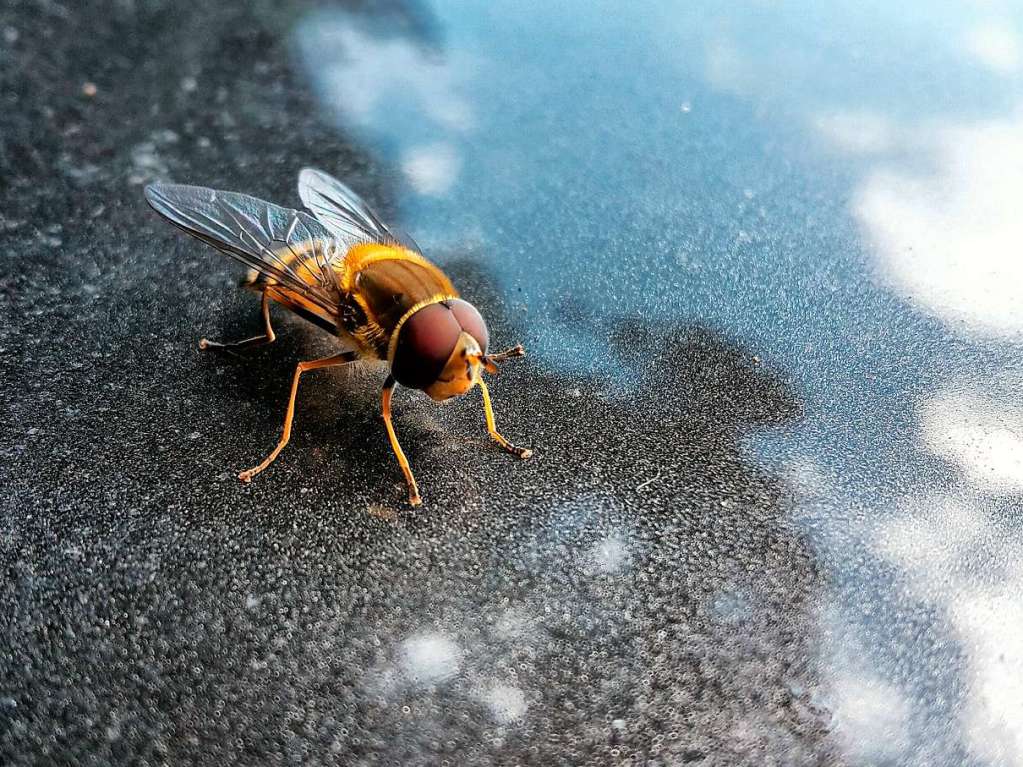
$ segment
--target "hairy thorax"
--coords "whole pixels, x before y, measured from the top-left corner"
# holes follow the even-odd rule
[[[353,337],[364,353],[387,360],[391,338],[403,321],[417,309],[434,302],[457,297],[457,292],[444,274],[420,255],[397,245],[363,244],[354,246],[347,255],[341,281],[342,292],[339,319],[340,329]]]

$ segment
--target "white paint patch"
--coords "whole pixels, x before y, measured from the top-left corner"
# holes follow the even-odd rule
[[[937,608],[953,630],[955,642],[963,657],[964,700],[957,713],[966,744],[984,764],[1023,765],[1023,612],[1023,561],[1019,560],[1017,540],[1001,531],[983,512],[984,501],[978,502],[975,492],[958,498],[926,494],[902,500],[903,512],[885,525],[878,537],[878,550],[907,575],[914,596]],[[975,562],[984,562],[984,568],[978,572]]]
[[[168,167],[162,156],[162,150],[171,145],[179,143],[179,135],[169,129],[150,133],[150,140],[136,144],[131,150],[132,172],[129,177],[129,182],[133,184],[143,184],[151,181],[166,179],[169,173]]]
[[[861,674],[840,677],[835,683],[835,731],[843,742],[845,753],[864,763],[876,763],[881,760],[894,759],[905,752],[908,746],[910,706],[897,689],[881,680]]]
[[[890,517],[884,516],[875,536],[875,549],[888,560],[903,570],[911,579],[918,594],[936,598],[947,592],[948,583],[934,577],[934,569],[954,569],[957,558],[967,555],[976,542],[987,530],[987,519],[975,506],[961,499],[951,496],[925,494],[906,498],[901,501],[898,513]]]
[[[1023,578],[1017,577],[993,592],[962,595],[951,608],[968,650],[971,694],[969,704],[962,715],[963,728],[975,752],[995,764],[1023,765]]]
[[[403,642],[402,647],[401,667],[405,675],[416,684],[432,684],[442,682],[455,676],[460,669],[461,655],[460,647],[447,637],[437,632],[428,632],[412,636]]]
[[[461,160],[456,150],[450,143],[439,142],[432,144],[416,147],[405,153],[402,160],[402,169],[414,189],[420,194],[426,196],[442,196],[451,190],[457,180],[461,167]]]
[[[603,573],[611,574],[620,573],[628,567],[632,559],[632,553],[626,540],[617,533],[613,533],[595,544],[589,552],[589,558],[596,570]]]
[[[927,175],[881,167],[868,176],[855,195],[853,209],[877,255],[879,264],[898,290],[945,321],[953,330],[971,335],[1003,337],[1023,335],[1023,260],[1020,256],[1020,244],[1023,240],[1023,216],[1018,214],[1023,193],[1023,110],[1010,119],[926,131],[925,145],[934,159],[935,170]]]
[[[981,492],[992,495],[1006,495],[1023,491],[1023,406],[1018,399],[1014,401],[998,399],[977,389],[963,391],[948,391],[940,393],[921,407],[922,442],[930,452],[957,465],[968,482]],[[1023,393],[1023,380],[1015,390]]]
[[[1018,33],[1008,19],[988,19],[969,28],[965,34],[964,45],[966,52],[993,72],[1003,75],[1010,75],[1020,70],[1021,58],[1021,47]]]
[[[509,724],[522,718],[528,709],[528,705],[524,694],[521,689],[510,685],[500,684],[494,684],[479,693],[479,698],[488,708],[495,721],[499,724]]]
[[[431,56],[428,50],[405,37],[373,35],[360,28],[358,20],[344,13],[322,12],[312,14],[303,21],[298,30],[298,40],[311,72],[327,104],[341,116],[357,125],[400,138],[407,130],[402,124],[409,119],[429,122],[445,130],[468,131],[474,123],[473,110],[460,94],[460,73],[469,69],[450,57]]]

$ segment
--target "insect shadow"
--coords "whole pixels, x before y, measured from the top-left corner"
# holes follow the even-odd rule
[[[288,493],[297,485],[321,486],[323,492],[342,497],[351,492],[360,497],[374,493],[390,498],[390,478],[399,483],[402,477],[389,447],[379,410],[380,388],[387,370],[379,364],[360,362],[347,366],[303,374],[297,400],[292,440],[270,472],[253,480],[252,487],[288,485]],[[196,369],[215,371],[209,382],[218,389],[219,406],[238,412],[247,432],[225,467],[232,476],[273,447],[279,437],[295,366],[299,361],[317,359],[336,353],[344,348],[320,330],[282,308],[271,308],[277,339],[273,344],[255,350],[235,353],[212,350],[196,351],[201,357]],[[258,331],[259,296],[253,295],[250,300],[234,302],[217,326],[196,334],[228,339],[241,338]],[[396,408],[399,413],[407,411],[414,398],[404,391]],[[410,454],[414,454],[416,445],[410,445]]]
[[[795,689],[813,690],[818,682],[804,662],[813,655],[814,599],[822,586],[812,551],[798,530],[785,523],[782,479],[753,460],[742,444],[753,431],[787,426],[799,419],[803,406],[782,373],[724,334],[699,325],[596,315],[577,303],[565,304],[551,321],[585,325],[601,353],[614,359],[620,376],[582,375],[558,370],[554,355],[533,356],[519,367],[507,367],[495,392],[510,430],[533,437],[535,463],[507,463],[499,452],[486,450],[483,430],[469,447],[458,441],[459,429],[472,427],[472,407],[458,408],[439,433],[429,430],[413,408],[398,420],[431,491],[421,512],[404,510],[400,482],[372,413],[375,384],[348,387],[333,379],[308,389],[307,401],[323,396],[322,420],[305,411],[299,454],[314,444],[329,456],[298,523],[290,513],[251,517],[265,539],[283,538],[304,551],[324,550],[345,563],[343,582],[387,574],[371,623],[355,619],[338,632],[337,652],[344,655],[366,635],[394,636],[396,645],[418,626],[428,636],[456,636],[464,674],[425,694],[441,711],[433,724],[454,742],[474,742],[477,714],[472,680],[517,661],[520,687],[533,691],[535,710],[547,712],[526,735],[510,729],[501,753],[525,753],[531,743],[567,733],[590,732],[595,709],[635,710],[640,696],[653,712],[683,711],[687,760],[726,748],[747,713],[732,704],[757,689],[767,698],[789,701]],[[389,733],[383,753],[393,756],[431,747],[418,719],[411,723],[392,705],[376,724]],[[249,371],[235,366],[253,400],[269,411],[284,397],[287,381],[265,385],[261,377],[277,374],[274,352],[265,352]],[[450,267],[465,292],[488,308],[501,307],[501,287],[476,266],[462,262]],[[776,726],[804,733],[805,742],[826,750],[824,716],[797,700]],[[375,696],[331,677],[317,692],[371,706]],[[308,468],[308,459],[293,454],[290,468],[262,479],[277,486],[293,484]],[[564,685],[560,680],[598,678],[624,681],[607,699],[590,684]],[[490,319],[496,334],[517,338],[508,315],[498,310]],[[333,593],[338,586],[324,574],[325,583],[312,578],[301,591]],[[395,515],[385,520],[363,513],[371,502],[394,507]],[[286,340],[288,357],[310,351],[298,333]],[[645,747],[634,734],[616,736],[636,750]],[[443,622],[437,634],[426,630],[433,618]],[[272,430],[276,421],[260,416],[260,425]]]

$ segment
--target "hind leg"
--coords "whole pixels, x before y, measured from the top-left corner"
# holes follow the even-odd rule
[[[229,351],[237,351],[242,349],[256,347],[272,343],[275,339],[275,334],[272,328],[269,312],[269,298],[265,290],[262,294],[261,313],[264,325],[264,333],[241,341],[225,343],[217,342],[202,338],[199,342],[199,347],[204,350],[209,349]]]
[[[346,365],[358,359],[356,352],[346,351],[329,357],[316,360],[299,362],[296,367],[292,382],[289,400],[286,409],[281,438],[273,450],[261,463],[256,466],[241,472],[238,476],[244,482],[250,482],[252,477],[264,470],[273,462],[288,443],[290,439],[295,409],[295,404],[301,376],[305,372],[325,368]]]

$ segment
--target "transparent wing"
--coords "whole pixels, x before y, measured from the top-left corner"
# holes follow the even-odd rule
[[[298,184],[300,197],[304,205],[320,222],[340,236],[353,242],[366,241],[399,244],[421,253],[418,246],[406,233],[388,228],[359,196],[339,180],[317,169],[305,168],[300,172]]]
[[[344,253],[332,232],[307,213],[281,207],[250,196],[200,187],[172,184],[153,184],[145,188],[146,201],[162,216],[183,230],[305,298],[336,317],[339,292],[335,266]]]

